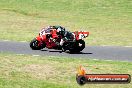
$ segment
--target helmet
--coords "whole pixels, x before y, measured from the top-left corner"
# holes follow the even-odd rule
[[[58,33],[61,32],[61,28],[58,28],[57,31]]]
[[[54,27],[56,29],[60,28],[63,32],[64,29],[65,32],[65,28],[61,26],[57,25],[52,27]]]
[[[65,28],[60,26],[60,27],[57,28],[57,34],[59,35],[63,35],[65,31]]]
[[[56,29],[58,35],[62,35],[65,31],[65,28],[61,26],[57,25],[55,26],[48,26],[48,28],[52,29]]]

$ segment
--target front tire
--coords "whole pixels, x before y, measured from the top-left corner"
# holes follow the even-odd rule
[[[41,45],[39,45],[39,41],[38,40],[37,41],[35,37],[30,43],[30,45],[31,49],[35,50],[39,50],[42,49]]]

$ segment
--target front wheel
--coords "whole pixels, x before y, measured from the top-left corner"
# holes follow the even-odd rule
[[[35,37],[30,43],[30,47],[34,50],[38,50],[42,49],[42,46],[40,45],[38,39],[37,41]]]

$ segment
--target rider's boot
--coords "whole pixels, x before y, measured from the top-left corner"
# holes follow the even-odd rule
[[[62,52],[65,52],[66,50],[63,46],[62,48]]]
[[[60,45],[62,48],[62,52],[65,52],[66,51],[66,47],[64,45],[64,40],[62,39],[61,38]]]

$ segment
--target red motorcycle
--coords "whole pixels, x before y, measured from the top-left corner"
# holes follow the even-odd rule
[[[57,31],[56,29],[46,28],[42,30],[38,33],[40,34],[30,42],[30,47],[34,50],[39,50],[45,48],[45,47],[49,49],[54,49],[61,50],[62,48],[61,46],[60,48],[59,44],[61,40],[61,36],[59,36],[57,35]],[[72,33],[74,37],[75,38],[71,40],[73,41],[65,41],[63,45],[63,48],[65,48],[65,49],[70,51],[71,52],[78,52],[82,51],[85,47],[85,41],[83,39],[87,37],[88,37],[89,33],[90,32],[78,31],[74,31],[76,32],[72,32]]]

